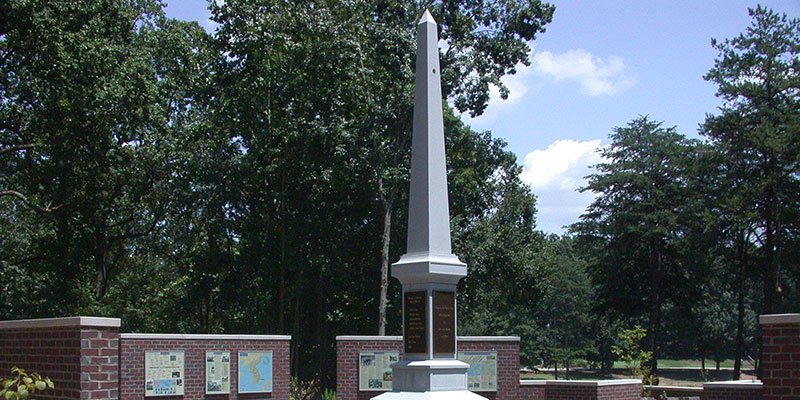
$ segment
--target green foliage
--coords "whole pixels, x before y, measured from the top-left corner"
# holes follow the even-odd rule
[[[43,377],[39,374],[35,372],[30,373],[16,367],[12,367],[10,372],[13,375],[0,381],[1,388],[0,389],[0,398],[9,400],[24,400],[29,398],[38,391],[39,392],[54,388],[53,382],[47,377]]]
[[[641,377],[644,384],[652,384],[653,377],[649,364],[653,357],[653,353],[642,348],[642,344],[647,334],[645,329],[638,325],[630,329],[623,329],[618,334],[618,345],[613,345],[612,350],[619,359],[625,363],[630,372],[632,377]]]
[[[336,394],[335,390],[330,389],[326,389],[322,392],[321,396],[321,400],[336,400]]]
[[[317,397],[320,391],[319,381],[313,379],[309,380],[304,380],[294,377],[290,377],[289,386],[289,400],[311,400]],[[335,400],[335,391],[333,395]]]

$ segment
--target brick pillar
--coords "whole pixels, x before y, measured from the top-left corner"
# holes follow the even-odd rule
[[[759,381],[725,381],[723,382],[707,382],[703,384],[703,390],[700,397],[701,400],[763,400],[763,384]]]
[[[30,372],[37,372],[53,380],[56,389],[36,393],[35,398],[44,399],[118,399],[119,395],[118,387],[119,359],[118,353],[120,320],[115,318],[79,317],[4,321],[0,321],[0,375],[6,376],[12,366],[17,366]]]
[[[800,396],[800,314],[760,315],[760,323],[762,327],[763,354],[762,367],[762,380],[764,387],[764,400],[797,400]]]

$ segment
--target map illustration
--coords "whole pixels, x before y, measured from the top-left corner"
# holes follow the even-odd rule
[[[458,357],[459,360],[470,364],[467,374],[468,389],[472,391],[497,391],[497,352],[459,352]]]
[[[238,363],[238,393],[272,392],[272,351],[268,352],[239,352]]]

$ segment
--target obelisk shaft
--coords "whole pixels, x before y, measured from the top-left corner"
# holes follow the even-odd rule
[[[427,9],[416,28],[418,41],[412,148],[407,251],[392,267],[392,273],[403,285],[404,349],[402,360],[392,365],[393,390],[374,398],[380,400],[486,400],[467,390],[467,364],[457,360],[456,337],[456,285],[467,273],[466,266],[451,252],[449,214],[439,62],[437,25]]]
[[[440,78],[437,25],[427,10],[417,26],[418,46],[417,50],[411,169],[411,176],[408,229],[407,253],[451,254],[451,249],[444,135]]]

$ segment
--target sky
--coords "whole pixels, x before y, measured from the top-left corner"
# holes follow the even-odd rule
[[[702,78],[712,67],[719,53],[711,47],[711,39],[733,38],[746,30],[752,21],[747,10],[760,4],[793,18],[800,17],[800,0],[763,1],[731,0],[667,1],[644,0],[550,0],[557,7],[552,21],[531,44],[531,66],[519,66],[515,75],[505,76],[504,81],[511,91],[508,100],[500,100],[496,90],[485,113],[474,119],[465,114],[461,118],[477,131],[490,130],[494,137],[503,138],[523,169],[522,177],[538,198],[537,228],[549,233],[563,234],[566,226],[577,221],[594,198],[594,193],[576,191],[586,184],[585,176],[593,173],[592,165],[602,162],[597,150],[609,144],[609,134],[636,118],[645,115],[689,137],[699,137],[698,128],[708,114],[715,114],[722,103],[715,97],[716,86]],[[206,0],[169,0],[166,11],[170,17],[197,21],[210,32],[216,27],[209,17]]]

